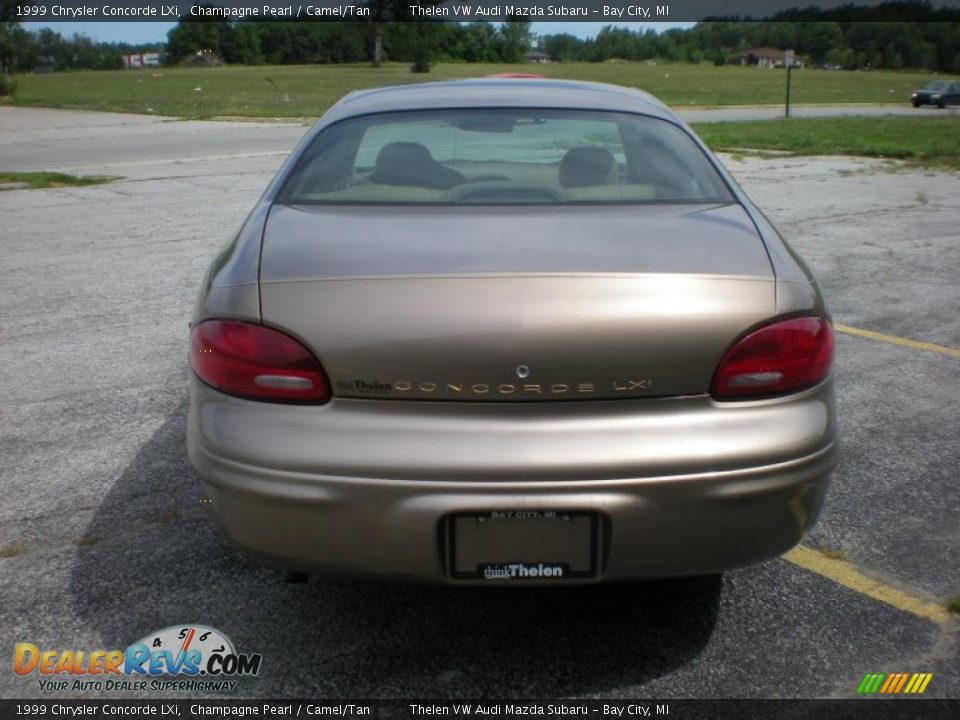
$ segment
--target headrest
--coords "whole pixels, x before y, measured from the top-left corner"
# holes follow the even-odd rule
[[[569,150],[562,159],[559,170],[559,181],[561,186],[565,188],[576,188],[607,184],[615,164],[614,156],[606,149],[594,147],[580,147]]]
[[[414,186],[427,188],[434,187],[434,162],[428,149],[419,143],[405,142],[395,142],[386,144],[379,152],[371,178],[373,182],[382,184]]]

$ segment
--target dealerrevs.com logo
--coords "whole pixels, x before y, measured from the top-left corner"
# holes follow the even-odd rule
[[[261,671],[262,655],[238,653],[229,637],[216,629],[200,625],[172,626],[150,634],[122,650],[42,649],[31,643],[18,643],[14,649],[14,672],[21,677],[38,676],[39,689],[44,692],[69,691],[227,691],[236,689],[239,683],[236,678],[256,676]]]

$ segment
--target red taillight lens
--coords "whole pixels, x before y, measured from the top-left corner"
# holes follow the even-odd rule
[[[832,329],[828,321],[820,317],[802,317],[777,322],[753,331],[737,342],[720,363],[715,374],[711,391],[714,398],[724,400],[768,397],[790,393],[815,385],[825,379],[831,370],[834,344]]]
[[[306,348],[297,341],[276,330],[252,323],[224,320],[209,320],[199,324],[192,330],[190,348],[190,366],[203,382],[225,393],[250,399],[272,401],[323,403],[330,399],[329,383],[320,364]]]

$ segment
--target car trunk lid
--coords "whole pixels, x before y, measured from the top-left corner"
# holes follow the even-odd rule
[[[273,207],[265,231],[261,269],[261,296],[264,321],[300,336],[323,362],[336,396],[418,400],[537,401],[685,395],[707,393],[716,364],[737,335],[775,313],[774,277],[765,248],[746,212],[738,205],[645,205],[633,206],[515,208],[365,207]]]

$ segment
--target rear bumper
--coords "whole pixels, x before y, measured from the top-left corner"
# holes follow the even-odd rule
[[[252,554],[284,567],[420,581],[447,581],[443,519],[451,513],[528,509],[588,510],[601,516],[600,581],[717,572],[774,557],[798,543],[817,518],[835,456],[833,397],[829,383],[786,400],[721,405],[704,397],[657,400],[535,404],[496,404],[336,401],[322,408],[271,405],[228,398],[192,379],[188,445],[190,457],[201,476],[211,512],[231,541]]]

